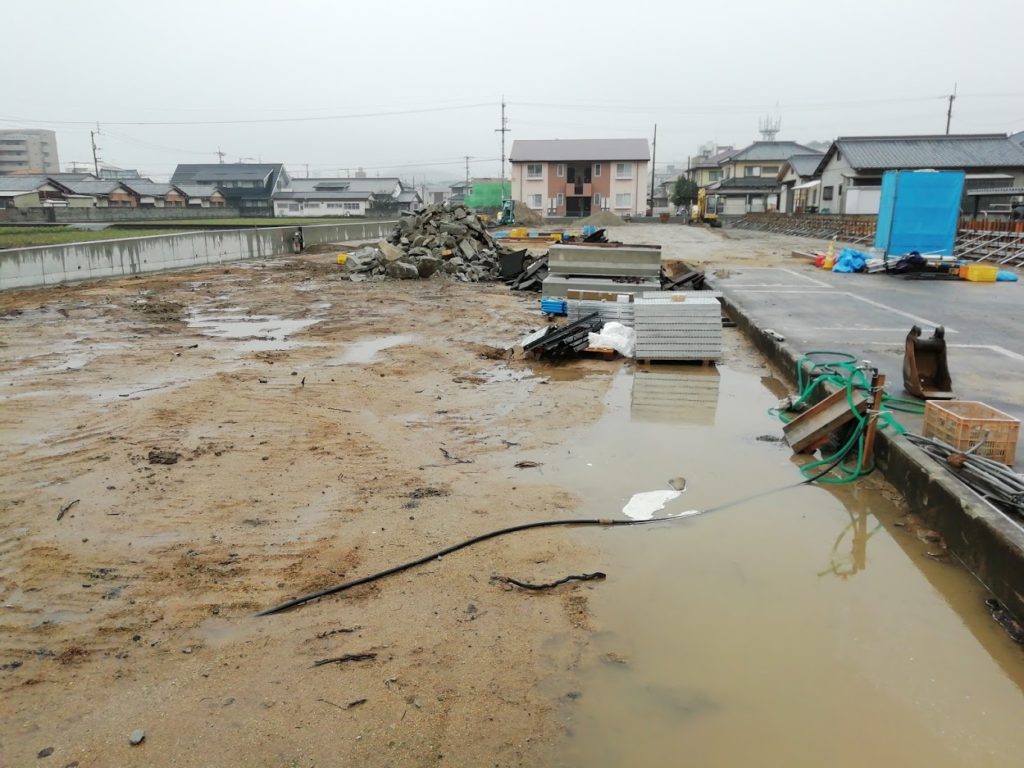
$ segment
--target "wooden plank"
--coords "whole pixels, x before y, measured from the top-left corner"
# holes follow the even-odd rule
[[[872,393],[871,397],[872,403],[871,411],[867,425],[864,439],[863,458],[865,466],[871,466],[873,459],[874,444],[877,428],[877,418],[881,408],[882,401],[886,379],[885,375],[876,373],[872,381]]]
[[[811,452],[821,445],[829,436],[854,417],[849,404],[846,390],[842,389],[822,400],[784,426],[783,431],[790,446],[797,453]],[[857,390],[853,394],[853,399],[858,411],[863,414],[867,409],[870,401],[868,393]]]

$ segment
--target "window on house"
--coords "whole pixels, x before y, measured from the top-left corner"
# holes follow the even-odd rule
[[[773,176],[778,174],[779,170],[779,166],[762,166],[761,169],[761,176]]]
[[[346,202],[343,204],[345,210],[359,210],[360,204],[356,202]]]
[[[601,176],[602,170],[601,163],[595,163],[593,173],[594,176]]]
[[[838,161],[842,159],[841,156],[841,152],[837,149],[836,153],[835,154],[835,160]]]
[[[593,194],[593,206],[596,208],[600,208],[602,204],[602,196],[598,193]]]
[[[541,179],[543,174],[542,165],[538,163],[536,164],[527,164],[527,179]]]
[[[557,164],[556,169],[556,175],[559,177],[563,177],[565,174],[565,168],[564,164]]]
[[[839,186],[838,184],[838,196],[840,196],[841,198],[843,191],[842,193],[843,188],[841,183]]]
[[[318,208],[320,207],[320,203],[318,202],[308,202],[304,204],[308,208]]]
[[[632,163],[616,163],[616,179],[627,180],[632,178]]]
[[[721,171],[717,170],[709,171],[709,180],[713,182],[721,179],[722,175]]]
[[[561,207],[565,205],[565,197],[563,193],[558,193],[556,197],[556,207]]]
[[[834,188],[833,186],[825,186],[822,190],[822,201],[829,201],[833,200]]]
[[[543,205],[543,199],[541,194],[533,194],[528,196],[528,204],[530,208],[535,209],[541,209]]]
[[[615,196],[615,208],[631,208],[631,193],[617,193]]]
[[[752,167],[748,166],[744,168],[744,177],[759,177],[761,174],[761,167]]]

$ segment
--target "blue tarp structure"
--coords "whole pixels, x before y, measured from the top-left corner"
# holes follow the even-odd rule
[[[880,205],[874,246],[888,255],[901,255],[916,251],[922,254],[952,255],[955,242],[965,175],[962,171],[888,171],[883,175]]]

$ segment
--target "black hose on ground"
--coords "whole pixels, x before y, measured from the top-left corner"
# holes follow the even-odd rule
[[[644,525],[686,519],[681,514],[641,520],[633,520],[602,518],[549,520],[521,524],[491,531],[474,537],[411,561],[397,565],[376,573],[301,596],[259,612],[255,615],[260,617],[273,615],[321,598],[346,591],[422,565],[436,559],[485,541],[516,532],[547,527],[611,527]],[[824,476],[842,462],[850,451],[849,447],[842,455],[834,457],[833,461],[820,472],[813,476],[795,483],[731,501],[721,505],[703,510],[699,514],[717,511],[756,499],[812,483]],[[854,439],[849,446],[856,444]]]

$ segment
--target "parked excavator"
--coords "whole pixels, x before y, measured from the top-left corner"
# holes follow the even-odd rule
[[[719,214],[723,212],[725,199],[717,194],[708,195],[704,188],[698,190],[697,202],[691,209],[690,223],[706,223],[712,227],[720,227]]]
[[[906,336],[903,372],[905,390],[910,394],[922,399],[948,400],[955,398],[948,366],[944,327],[940,326],[936,328],[931,338],[922,338],[920,326],[914,325]]]
[[[502,200],[502,205],[497,218],[497,226],[508,226],[516,223],[515,214],[515,201],[508,199]]]

